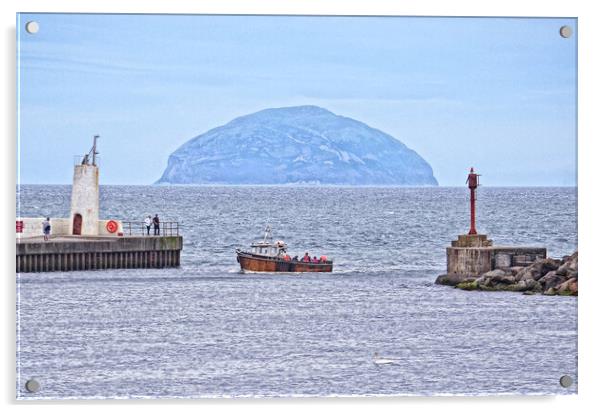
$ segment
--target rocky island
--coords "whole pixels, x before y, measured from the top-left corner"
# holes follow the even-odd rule
[[[390,135],[356,120],[338,115],[317,106],[297,106],[264,110],[234,119],[230,122],[191,139],[170,155],[167,167],[157,184],[310,184],[357,185],[438,186],[430,165],[418,154]]]
[[[541,293],[545,295],[578,295],[578,252],[560,259],[547,258],[539,259],[527,267],[518,266],[505,269],[497,268],[482,274],[476,275],[444,274],[435,279],[437,284],[450,285],[465,290],[498,291],[514,291],[529,294]]]

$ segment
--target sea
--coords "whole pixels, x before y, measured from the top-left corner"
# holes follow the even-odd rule
[[[101,186],[101,218],[141,222],[145,216],[158,214],[162,221],[178,221],[184,241],[180,269],[141,269],[17,274],[17,360],[16,389],[18,399],[264,397],[369,395],[429,395],[572,394],[577,392],[577,298],[502,292],[464,291],[433,283],[446,270],[446,246],[469,228],[469,196],[467,188],[334,187],[306,186]],[[577,251],[577,188],[482,188],[477,193],[477,229],[499,245],[547,246],[549,256],[561,257]],[[307,274],[241,273],[234,251],[262,238],[266,224],[271,225],[274,238],[286,241],[291,255],[325,255],[334,260],[334,272]],[[71,186],[23,185],[17,189],[17,210],[26,217],[69,217]],[[40,384],[40,391],[28,394],[23,384],[33,378]],[[395,364],[375,365],[374,353],[394,360]],[[569,375],[574,383],[566,389],[558,384],[562,375]]]

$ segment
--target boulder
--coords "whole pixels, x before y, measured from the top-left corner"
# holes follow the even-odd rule
[[[541,292],[543,289],[540,283],[536,281],[533,279],[527,279],[525,281],[528,290],[536,292]]]
[[[549,272],[537,280],[537,281],[541,283],[545,283],[548,280],[556,276],[558,274],[554,271],[549,271]]]
[[[548,272],[557,270],[561,266],[563,261],[550,258],[546,258],[538,261],[533,264],[529,267],[532,270],[534,279],[537,280],[542,276],[548,273]]]
[[[578,291],[578,284],[577,280],[572,278],[562,283],[555,289],[558,294],[561,295],[577,295]]]
[[[501,289],[521,292],[529,291],[533,293],[541,292],[542,288],[540,284],[536,281],[532,279],[524,279],[519,281],[515,284],[513,284],[506,286],[501,286],[500,290]]]
[[[534,270],[529,267],[523,267],[515,276],[516,281],[531,279],[532,281],[534,278]]]
[[[556,288],[560,284],[567,280],[566,278],[557,274],[555,271],[550,271],[545,275],[537,281],[543,286],[543,290],[546,291],[551,288]]]
[[[515,278],[510,271],[506,271],[499,269],[495,269],[497,270],[490,271],[482,275],[485,279],[490,279],[492,284],[512,284],[516,282]]]
[[[570,280],[565,281],[560,284],[555,288],[557,292],[557,293],[561,293],[570,292],[569,287],[569,286],[573,281],[569,279]]]
[[[572,261],[567,261],[559,267],[556,271],[557,274],[559,275],[566,276],[571,264],[572,264]]]
[[[468,281],[462,282],[457,284],[456,287],[457,288],[470,291],[479,289],[476,280],[472,280],[474,281]]]
[[[438,276],[435,282],[437,284],[452,286],[456,286],[458,284],[462,282],[470,282],[474,281],[477,277],[457,274],[445,274]]]
[[[525,269],[525,267],[519,266],[512,266],[514,267],[510,267],[509,270],[510,271],[512,275],[516,277],[518,273],[519,273]]]
[[[501,269],[497,269],[490,271],[483,274],[480,276],[482,277],[495,279],[497,277],[502,277],[506,275],[506,271],[505,271]]]
[[[528,289],[526,281],[522,280],[521,280],[517,283],[512,286],[515,288],[512,288],[516,291],[522,292],[527,290]]]
[[[547,273],[543,273],[542,274],[541,269],[533,269],[531,273],[534,280],[538,281]]]
[[[571,281],[568,288],[572,295],[578,295],[578,283],[577,279],[572,279],[568,281]]]
[[[482,276],[476,279],[477,284],[479,287],[484,288],[491,287],[491,277],[488,277]]]
[[[552,271],[558,269],[558,268],[562,263],[562,261],[557,259],[550,258],[546,258],[541,261],[542,266],[542,270],[548,271]]]

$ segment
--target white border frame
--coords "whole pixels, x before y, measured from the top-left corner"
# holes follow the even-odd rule
[[[98,411],[111,407],[118,410],[143,409],[147,411],[162,411],[168,406],[190,409],[232,410],[238,408],[260,411],[304,411],[308,409],[326,410],[339,407],[352,412],[368,409],[391,410],[420,407],[434,410],[507,412],[508,409],[541,407],[549,411],[563,411],[600,405],[599,375],[596,366],[602,366],[600,358],[600,301],[596,295],[600,289],[601,276],[595,265],[598,234],[602,233],[599,214],[600,186],[596,175],[600,176],[600,109],[599,98],[602,94],[599,77],[602,72],[599,42],[602,37],[601,14],[594,2],[546,1],[526,1],[508,0],[494,3],[470,0],[409,2],[378,0],[363,1],[357,0],[287,0],[224,0],[190,2],[185,0],[158,1],[110,0],[73,3],[67,0],[9,0],[0,3],[3,41],[2,78],[3,83],[2,116],[3,142],[2,216],[8,230],[3,231],[1,250],[4,270],[2,289],[3,329],[2,350],[4,373],[1,378],[2,400],[8,409],[19,408],[29,410],[39,407],[47,411],[78,411],[82,408]],[[448,397],[305,399],[192,400],[37,402],[15,401],[15,312],[14,243],[12,224],[15,213],[14,195],[16,180],[15,24],[16,12],[78,12],[236,14],[404,15],[469,16],[522,16],[577,17],[579,26],[579,114],[578,125],[579,135],[578,158],[580,264],[582,276],[579,303],[579,395],[550,397]]]

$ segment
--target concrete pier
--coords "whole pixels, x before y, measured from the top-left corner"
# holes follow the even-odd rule
[[[153,268],[176,267],[180,266],[180,257],[183,241],[181,236],[143,236],[107,237],[75,237],[64,236],[45,241],[40,238],[21,239],[16,245],[16,272],[41,272],[94,270],[128,268]]]
[[[513,267],[527,267],[539,259],[546,258],[547,254],[546,248],[534,247],[512,246],[493,246],[493,242],[487,238],[485,234],[476,234],[472,235],[460,235],[456,241],[452,241],[452,246],[446,248],[447,256],[447,275],[471,276],[475,277],[496,269],[507,269]]]
[[[531,275],[525,275],[528,270],[537,266],[543,268],[544,264],[548,265],[546,248],[522,246],[494,246],[492,241],[484,234],[478,234],[476,227],[476,190],[479,185],[479,176],[472,167],[466,181],[470,190],[470,229],[468,234],[459,235],[457,240],[451,241],[451,247],[446,247],[447,261],[447,273],[439,276],[435,282],[439,284],[450,285],[465,289],[470,289],[514,291],[533,291],[533,289],[542,288]]]

